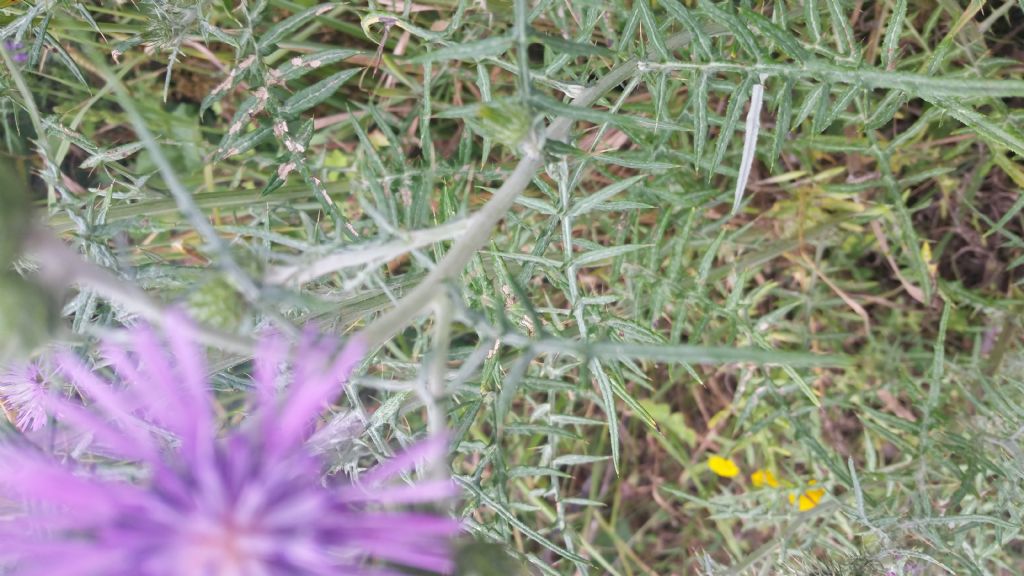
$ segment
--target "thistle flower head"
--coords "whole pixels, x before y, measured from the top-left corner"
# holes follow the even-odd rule
[[[457,522],[431,514],[391,510],[396,505],[428,503],[453,494],[453,484],[447,479],[413,485],[390,482],[421,459],[442,457],[445,439],[430,439],[361,475],[357,484],[323,477],[324,462],[305,444],[318,416],[364,353],[362,342],[354,338],[337,354],[308,334],[294,352],[291,384],[281,391],[279,369],[288,356],[288,345],[280,338],[266,338],[255,355],[253,412],[243,425],[219,433],[212,399],[208,393],[204,357],[191,338],[191,324],[176,316],[166,320],[166,348],[155,332],[145,326],[132,331],[132,350],[108,345],[104,352],[119,385],[106,381],[70,354],[60,358],[60,369],[89,406],[47,395],[46,408],[68,426],[93,437],[93,447],[72,466],[27,445],[0,444],[0,499],[15,502],[21,510],[0,521],[0,566],[9,561],[15,575],[93,576],[192,576],[361,575],[388,574],[388,564],[444,573],[452,569],[447,542],[459,529]],[[103,465],[111,461],[136,463],[128,469]]]
[[[34,432],[45,426],[47,417],[44,401],[47,393],[44,375],[39,365],[34,363],[19,363],[0,370],[0,403],[15,425],[21,430],[27,432]]]

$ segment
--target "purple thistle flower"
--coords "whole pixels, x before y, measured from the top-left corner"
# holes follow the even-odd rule
[[[191,337],[192,325],[177,315],[165,321],[167,351],[154,331],[145,326],[132,331],[133,350],[106,345],[104,354],[122,386],[105,381],[68,353],[60,358],[60,369],[90,404],[89,409],[61,397],[47,396],[44,404],[66,425],[94,438],[88,465],[72,466],[25,445],[0,444],[0,502],[6,499],[20,505],[19,513],[0,515],[0,573],[6,560],[18,576],[184,576],[385,575],[389,564],[448,574],[454,568],[448,544],[460,528],[456,521],[428,513],[387,510],[397,505],[429,503],[455,494],[450,478],[411,485],[390,482],[421,460],[444,457],[445,438],[428,439],[361,475],[356,484],[323,478],[324,463],[305,445],[318,417],[365,352],[362,341],[353,337],[338,355],[308,332],[293,353],[293,378],[285,393],[277,390],[278,370],[289,354],[288,345],[278,336],[264,339],[255,356],[253,413],[243,425],[218,434],[214,403],[207,389],[205,359]],[[101,466],[106,459],[137,462],[140,466],[129,474]]]
[[[10,412],[14,414],[13,422],[21,430],[27,432],[34,432],[45,426],[47,417],[45,402],[47,393],[44,377],[38,365],[33,363],[25,363],[6,368],[0,371],[0,401],[3,405],[5,412]]]
[[[17,63],[25,63],[28,59],[28,54],[23,51],[24,45],[20,42],[5,40],[3,49],[10,54],[13,61]]]

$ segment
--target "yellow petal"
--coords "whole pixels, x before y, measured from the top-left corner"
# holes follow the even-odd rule
[[[826,493],[825,489],[819,488],[813,488],[801,493],[798,500],[795,494],[789,494],[789,503],[797,505],[799,512],[807,511],[816,507]],[[809,484],[816,484],[812,480]]]
[[[774,488],[778,487],[779,483],[771,471],[764,469],[759,469],[751,475],[751,480],[755,488],[766,486]]]
[[[930,246],[927,242],[922,242],[920,253],[921,259],[925,263],[930,275],[934,276],[937,271],[937,265],[933,260],[932,252]]]
[[[739,468],[732,460],[716,455],[711,455],[708,460],[708,466],[713,472],[719,476],[729,478],[736,477],[739,473]]]

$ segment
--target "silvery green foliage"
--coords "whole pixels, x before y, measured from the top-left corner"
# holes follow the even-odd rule
[[[798,294],[786,277],[759,277],[766,263],[809,246],[822,255],[862,241],[876,219],[887,231],[897,267],[930,303],[939,292],[977,320],[1018,311],[933,282],[908,193],[944,179],[970,180],[973,164],[907,164],[907,153],[929,131],[960,137],[987,169],[1024,152],[1020,112],[1011,106],[1024,92],[1014,64],[991,57],[983,37],[942,37],[957,15],[919,18],[920,4],[879,2],[878,46],[871,46],[848,2],[823,0],[784,3],[639,1],[626,3],[458,2],[421,11],[415,3],[338,4],[150,2],[139,4],[144,24],[110,44],[118,57],[145,44],[156,58],[174,60],[186,40],[211,40],[221,64],[199,106],[186,105],[172,121],[141,105],[148,122],[168,127],[155,138],[195,198],[199,215],[218,213],[217,233],[248,247],[272,269],[312,271],[293,284],[240,265],[255,289],[243,308],[260,322],[314,320],[340,332],[361,327],[413,291],[468,235],[485,234],[485,248],[471,251],[457,273],[431,286],[432,317],[415,310],[373,361],[376,370],[345,398],[344,446],[337,449],[338,468],[357,472],[361,458],[387,454],[387,439],[412,440],[426,411],[439,411],[455,431],[468,526],[480,539],[516,543],[518,558],[546,574],[608,572],[588,543],[616,570],[630,560],[604,538],[632,547],[629,519],[607,507],[617,487],[634,482],[636,448],[666,440],[692,475],[695,431],[660,398],[678,388],[699,389],[714,375],[734,379],[735,433],[739,438],[779,424],[797,432],[787,450],[837,490],[828,497],[839,509],[787,532],[787,549],[851,550],[849,526],[937,555],[963,573],[1002,568],[1004,550],[980,543],[1020,522],[1020,451],[1010,439],[1019,425],[1020,384],[1005,376],[995,379],[941,356],[945,336],[913,353],[950,372],[912,365],[895,385],[936,417],[914,423],[868,413],[865,428],[920,460],[923,481],[878,457],[853,473],[821,440],[816,420],[827,409],[872,399],[868,390],[849,397],[815,393],[814,353],[798,352],[809,335],[794,317],[821,306],[842,318],[833,293]],[[99,184],[80,197],[65,190],[56,156],[43,162],[45,183],[58,191],[53,226],[76,235],[88,257],[158,294],[180,296],[212,276],[212,290],[197,289],[192,304],[208,323],[231,329],[242,312],[237,278],[196,269],[195,261],[223,264],[224,255],[203,245],[189,265],[163,261],[166,251],[127,257],[117,251],[122,234],[176,236],[194,229],[145,160],[150,142],[101,143],[69,113],[40,122],[50,138],[86,152],[77,168],[99,174]],[[774,531],[801,521],[796,512],[733,486],[699,494],[669,477],[653,489],[672,512]],[[760,213],[767,177],[788,175],[831,200],[862,201],[869,209],[833,218],[777,240],[759,226],[772,216]],[[84,86],[87,82],[60,47],[80,40],[47,26],[49,8],[89,24],[83,2],[40,0],[0,33],[44,48]],[[77,334],[120,318],[102,298],[85,291],[68,306]],[[482,230],[476,216],[516,173],[521,185],[495,228]],[[862,158],[872,170],[823,181],[807,157]],[[969,380],[955,396],[984,415],[950,425],[940,395]],[[951,489],[970,513],[939,520],[932,502],[948,502]],[[246,384],[236,364],[214,378],[219,390],[237,390]],[[3,79],[11,116],[28,125],[20,95]],[[971,489],[992,475],[998,498],[980,499]],[[772,570],[775,557],[751,554],[752,569]],[[977,401],[973,384],[991,389],[1000,402]],[[719,554],[723,572],[747,562]],[[145,84],[133,82],[133,96],[148,99]],[[621,523],[606,530],[594,519],[614,517]],[[317,44],[320,37],[343,38],[336,47]],[[120,108],[97,106],[117,123]],[[1010,353],[1003,367],[1020,368],[1020,358]],[[170,130],[189,123],[183,138]]]

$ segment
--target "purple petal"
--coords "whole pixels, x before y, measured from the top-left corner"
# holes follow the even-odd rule
[[[165,351],[154,332],[148,326],[142,325],[131,331],[138,363],[132,363],[125,351],[114,347],[107,347],[107,358],[130,387],[135,396],[145,408],[149,418],[165,427],[180,438],[183,444],[193,441],[194,425],[187,410],[187,403],[173,373]]]
[[[171,352],[176,360],[177,372],[181,378],[179,384],[180,392],[179,396],[192,423],[192,444],[198,447],[210,447],[214,432],[211,422],[210,397],[207,388],[205,353],[196,343],[195,326],[179,311],[171,311],[164,320],[164,330]]]
[[[449,537],[462,532],[462,526],[459,522],[448,517],[430,514],[410,512],[379,513],[375,512],[356,513],[350,512],[337,512],[325,522],[333,528],[354,536],[359,535],[392,539],[396,542],[409,542],[435,540]]]
[[[441,459],[447,455],[448,447],[448,438],[444,435],[437,435],[416,443],[392,458],[376,466],[360,476],[360,483],[369,486],[374,486],[412,469],[420,461]]]
[[[134,416],[132,402],[122,394],[116,391],[110,383],[102,380],[92,372],[76,357],[68,353],[58,354],[58,368],[83,395],[93,400],[111,419],[120,424],[129,427],[131,434],[148,436],[148,432]]]
[[[381,504],[411,504],[441,501],[456,496],[459,491],[457,486],[448,479],[416,484],[383,488],[377,488],[371,491],[361,486],[353,485],[340,489],[338,494],[342,501],[349,502],[371,502]]]
[[[386,560],[401,565],[420,569],[442,574],[451,574],[455,567],[450,553],[446,550],[434,548],[433,550],[411,546],[401,546],[386,538],[377,539],[362,539],[357,542],[358,547],[376,558]]]
[[[43,457],[11,446],[2,446],[0,450],[0,490],[20,500],[41,502],[52,505],[66,507],[69,514],[75,514],[82,518],[92,518],[99,522],[118,511],[119,494],[114,491],[114,486],[92,481],[75,474],[70,470]],[[135,490],[124,487],[126,496]]]
[[[92,435],[100,445],[111,451],[117,456],[133,460],[146,461],[151,461],[155,459],[157,450],[150,441],[147,433],[128,434],[114,427],[82,407],[55,396],[46,399],[46,405],[50,412],[56,414],[63,423],[83,433]]]
[[[52,552],[47,553],[45,548],[40,548],[35,554],[25,557],[23,562],[11,576],[95,576],[99,574],[110,576],[128,576],[125,570],[127,559],[115,550],[107,549],[98,549],[88,544],[73,545],[67,542],[52,546]]]
[[[340,352],[337,360],[331,365],[327,366],[328,358],[323,348],[313,343],[308,335],[304,335],[304,341],[300,346],[301,355],[296,359],[296,381],[290,395],[282,409],[272,438],[274,448],[278,451],[291,449],[307,437],[311,424],[323,409],[324,405],[336,394],[350,373],[361,360],[366,348],[361,338],[353,337]]]
[[[255,414],[259,425],[264,428],[263,433],[268,436],[272,433],[268,427],[273,426],[274,414],[277,404],[277,384],[280,368],[287,358],[288,348],[288,342],[280,335],[275,333],[268,335],[261,339],[257,347],[254,359]]]

